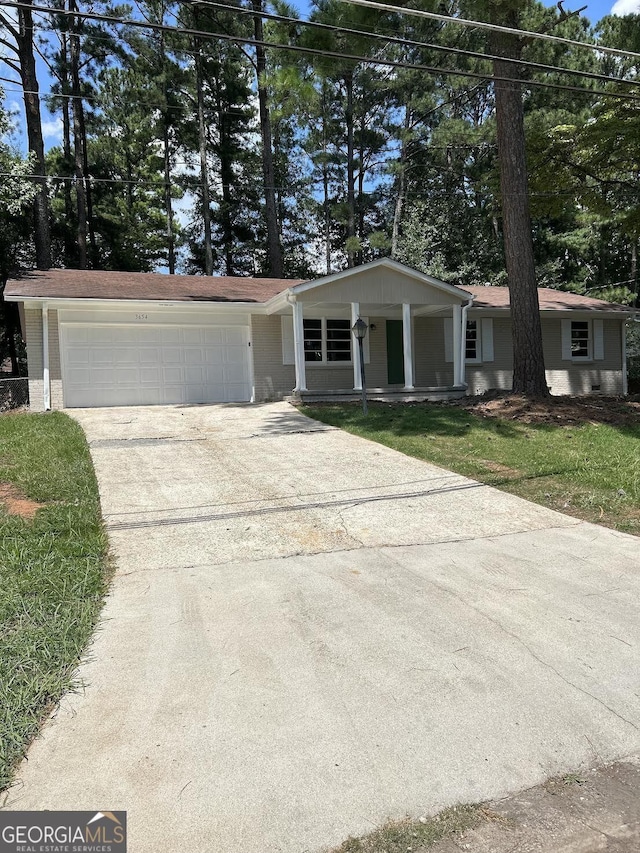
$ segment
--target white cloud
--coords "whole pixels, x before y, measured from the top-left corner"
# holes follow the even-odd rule
[[[611,10],[612,15],[624,16],[629,14],[640,13],[640,0],[618,0],[613,6]]]
[[[44,138],[50,145],[54,145],[62,139],[63,125],[61,117],[54,117],[53,119],[42,121],[42,130]]]

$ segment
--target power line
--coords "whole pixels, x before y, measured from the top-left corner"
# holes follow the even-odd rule
[[[340,2],[386,11],[413,16],[427,18],[433,20],[513,35],[520,37],[546,40],[574,47],[585,48],[600,52],[627,58],[640,59],[640,53],[605,46],[566,38],[545,33],[540,33],[513,28],[481,21],[464,19],[438,13],[396,6],[371,0],[340,0]]]
[[[496,55],[399,37],[382,32],[375,32],[333,25],[315,21],[299,19],[260,11],[260,17],[280,23],[291,23],[332,32],[357,36],[364,36],[394,44],[405,46],[424,48],[445,53],[491,61],[495,60],[552,73],[561,73],[604,82],[614,82],[632,86],[637,85],[635,81],[626,80],[595,72],[584,71]],[[241,7],[231,7],[227,4],[210,0],[177,0],[187,7],[203,6],[227,11],[233,8],[233,12],[254,16],[257,14],[253,10]]]
[[[423,48],[446,53],[489,61],[498,60],[518,66],[551,73],[567,74],[585,79],[597,80],[602,82],[619,84],[636,87],[638,82],[590,71],[586,71],[496,55],[426,42],[418,41],[392,35],[388,33],[342,27],[319,22],[296,18],[263,11],[259,13],[245,7],[231,7],[227,4],[210,0],[176,0],[186,7],[202,6],[254,16],[258,13],[262,18],[282,23],[291,23],[307,27],[357,36],[363,36],[397,45]],[[196,57],[200,52],[183,47],[179,47],[176,52]],[[107,43],[111,40],[91,34],[92,41],[102,41]],[[126,42],[123,36],[115,34],[111,38]],[[55,10],[56,13],[71,15],[76,14],[63,10]],[[178,107],[166,107],[170,109],[181,109]],[[171,12],[174,17],[179,20],[178,16]],[[182,31],[176,27],[175,32]]]
[[[588,89],[584,87],[557,84],[534,80],[523,81],[519,78],[513,78],[407,62],[362,56],[295,45],[288,45],[223,33],[171,26],[84,12],[71,12],[67,10],[58,10],[20,2],[5,2],[3,5],[9,8],[28,9],[36,13],[50,14],[93,20],[162,32],[170,32],[198,37],[204,40],[223,40],[233,43],[299,53],[369,65],[423,71],[436,75],[463,77],[535,87],[638,102],[640,96],[598,89]]]

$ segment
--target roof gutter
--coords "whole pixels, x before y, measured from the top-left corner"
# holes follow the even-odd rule
[[[4,297],[6,301],[16,302],[38,306],[46,303],[51,307],[84,309],[97,306],[101,307],[130,308],[137,305],[144,305],[147,310],[152,306],[159,308],[193,307],[199,311],[205,308],[219,311],[236,313],[240,311],[248,313],[266,313],[266,303],[260,302],[226,301],[183,299],[151,299],[131,298],[127,299],[119,298],[110,299],[89,297],[68,297],[32,296],[9,294]]]

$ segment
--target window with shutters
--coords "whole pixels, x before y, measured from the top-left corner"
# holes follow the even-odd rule
[[[493,318],[474,319],[467,319],[465,338],[465,362],[469,364],[478,364],[494,361],[493,322]],[[451,318],[444,318],[445,362],[453,362],[453,322]]]
[[[480,361],[480,351],[478,335],[478,320],[468,320],[466,326],[466,343],[465,352],[467,361]]]
[[[571,321],[571,356],[573,360],[587,359],[591,359],[591,342],[590,325],[589,321]]]

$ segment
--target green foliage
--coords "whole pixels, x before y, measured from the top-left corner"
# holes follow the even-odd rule
[[[401,67],[395,68],[278,49],[267,51],[267,66],[261,80],[266,88],[271,127],[278,229],[287,276],[307,277],[388,254],[450,282],[505,284],[493,90],[489,81]],[[259,276],[266,271],[266,222],[254,51],[248,44],[191,36],[188,29],[252,38],[253,19],[236,11],[163,0],[141,0],[134,8],[118,7],[114,13],[179,24],[181,31],[160,33],[122,27],[118,39],[105,25],[84,20],[79,28],[83,99],[96,248],[92,263],[105,268],[147,270],[167,262],[167,219],[163,152],[168,146],[173,228],[183,271],[204,272],[204,198],[200,177],[198,85],[204,106],[206,161],[215,273]],[[611,84],[573,78],[566,73],[522,69],[535,260],[539,285],[592,293],[622,286],[616,298],[637,302],[640,195],[637,142],[640,120],[635,102],[526,85],[529,77],[545,82],[638,94],[636,61],[572,48],[565,44],[531,39],[521,46],[524,60],[609,75]],[[264,39],[277,43],[487,74],[492,63],[462,51],[492,52],[495,40],[485,31],[325,0],[313,4],[311,19],[338,29],[312,30],[298,22],[299,10],[284,0],[273,0],[272,10],[293,20],[264,22]],[[63,143],[48,154],[51,189],[55,265],[77,264],[72,118],[69,98],[68,18],[60,16],[42,47],[56,79],[49,105],[66,127]],[[606,17],[595,31],[584,15],[562,18],[558,9],[534,0],[455,0],[446,7],[453,16],[512,19],[524,28],[638,51],[640,43],[640,16]],[[0,236],[10,244],[3,253],[13,267],[32,263],[27,210],[33,186],[19,179],[29,163],[14,161],[2,190],[3,216],[15,215],[20,225]],[[405,43],[374,41],[368,30],[406,39]],[[425,0],[424,9],[440,9],[436,0]],[[446,56],[430,44],[455,51]]]
[[[43,717],[53,709],[63,692],[73,686],[73,672],[92,632],[106,588],[106,538],[103,531],[96,482],[86,442],[79,426],[63,414],[43,415],[20,414],[0,417],[0,440],[4,451],[0,465],[0,483],[9,484],[20,494],[43,504],[32,520],[7,512],[0,504],[0,637],[2,644],[0,668],[0,791],[10,783],[12,771],[38,730]]]

